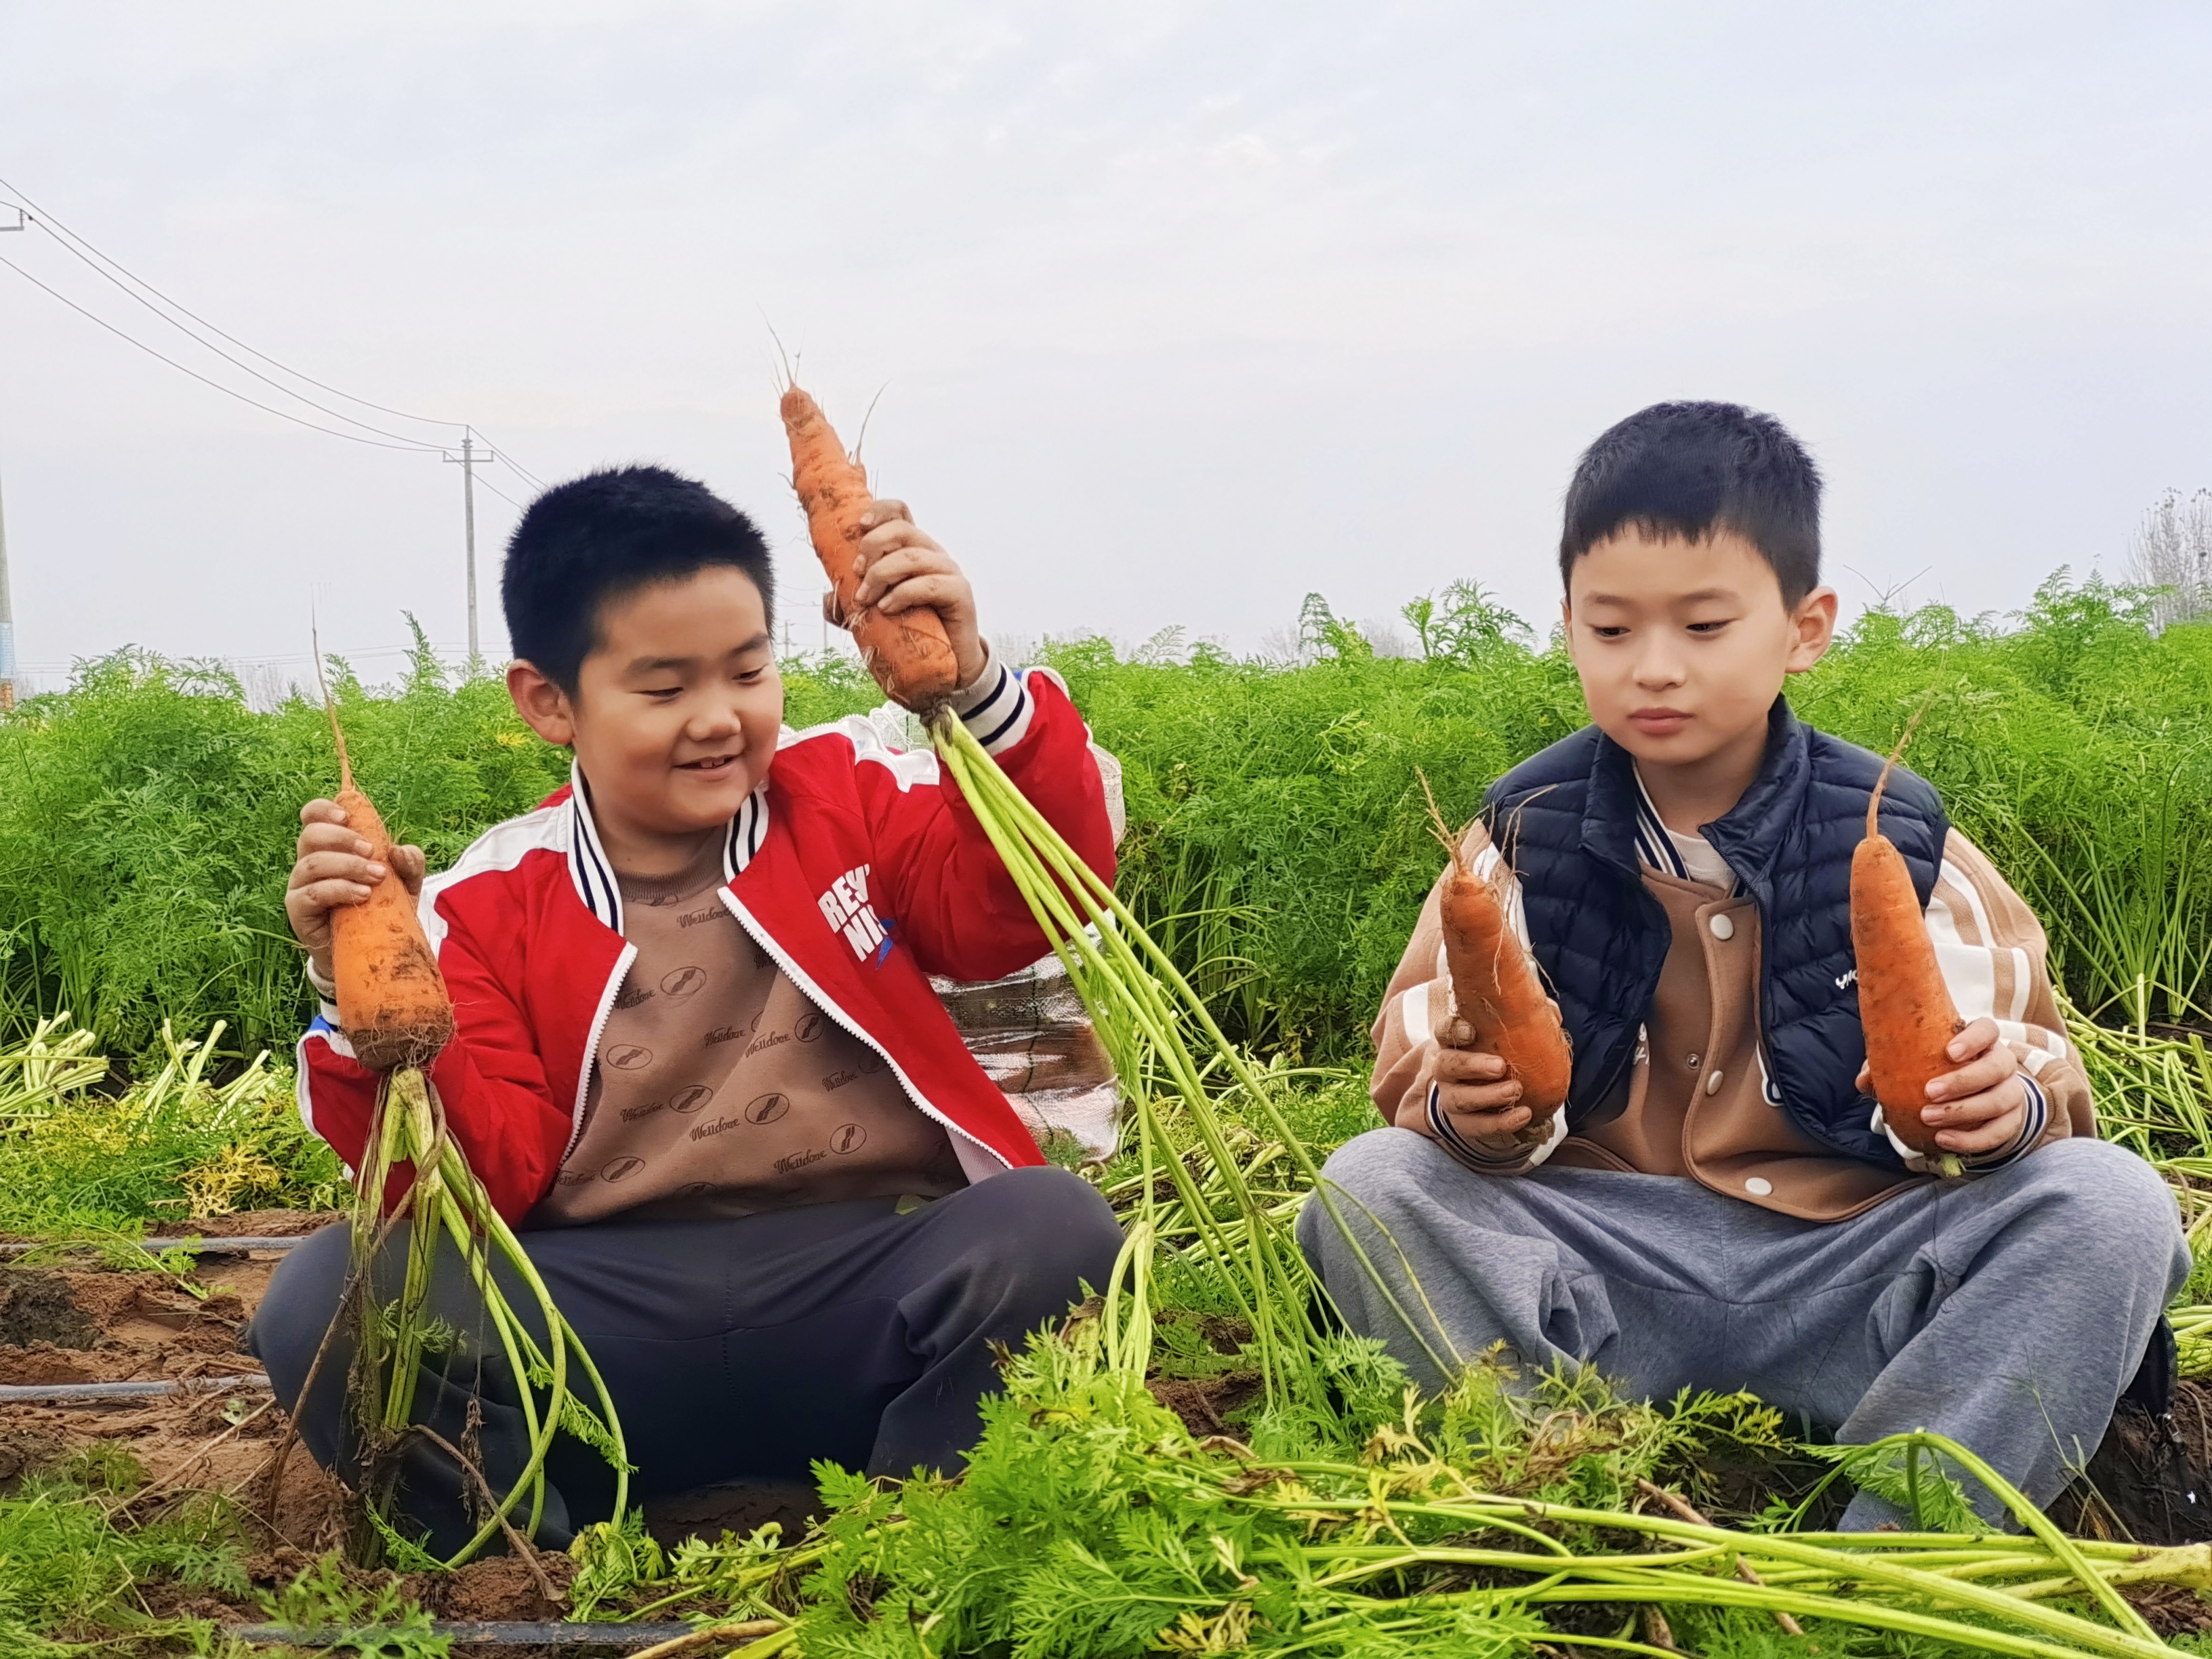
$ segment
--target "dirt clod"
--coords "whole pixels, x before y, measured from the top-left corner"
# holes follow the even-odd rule
[[[0,1496],[13,1492],[24,1477],[60,1457],[67,1445],[58,1436],[33,1429],[13,1428],[0,1431]]]
[[[412,1574],[405,1587],[436,1618],[454,1620],[541,1620],[562,1618],[566,1613],[566,1589],[575,1575],[577,1563],[563,1552],[538,1552],[538,1565],[556,1589],[563,1593],[562,1602],[547,1602],[528,1564],[515,1555],[491,1556],[466,1565],[453,1572]]]
[[[1259,1397],[1264,1389],[1263,1376],[1256,1370],[1236,1370],[1201,1379],[1153,1377],[1146,1385],[1155,1399],[1176,1414],[1193,1434],[1200,1437],[1232,1431],[1228,1417]]]
[[[70,1284],[63,1275],[42,1269],[14,1267],[0,1269],[0,1345],[21,1347],[40,1341],[72,1348],[89,1348],[100,1339],[99,1327],[76,1304]]]

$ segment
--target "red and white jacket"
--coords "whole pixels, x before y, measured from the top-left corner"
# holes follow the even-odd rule
[[[1044,1160],[1019,1118],[969,1053],[927,979],[932,972],[972,981],[1000,976],[1034,961],[1049,947],[980,825],[933,752],[890,750],[864,717],[782,735],[769,773],[728,825],[721,901],[817,1006],[881,1054],[916,1107],[945,1126],[970,1181]],[[517,1221],[544,1194],[580,1133],[599,1036],[635,951],[623,935],[623,902],[579,777],[534,811],[490,829],[448,870],[425,881],[419,912],[454,1003],[458,1030],[429,1071],[453,1132],[501,1216]],[[1088,732],[1055,675],[991,665],[994,689],[962,717],[1011,778],[1091,867],[1111,879],[1115,844]],[[361,1164],[378,1078],[355,1060],[328,1000],[298,1047],[299,1103],[304,1121],[354,1168]]]

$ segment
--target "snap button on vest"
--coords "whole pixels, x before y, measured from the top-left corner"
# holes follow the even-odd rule
[[[1733,920],[1728,914],[1717,914],[1710,918],[1710,927],[1712,933],[1717,939],[1725,941],[1732,939],[1735,930]]]
[[[1717,1068],[1708,1075],[1705,1086],[1705,1092],[1709,1096],[1716,1093],[1723,1083],[1724,1073],[1722,1070]]]
[[[1765,1178],[1759,1176],[1751,1176],[1745,1181],[1744,1185],[1746,1192],[1756,1196],[1765,1196],[1772,1193],[1772,1183]]]

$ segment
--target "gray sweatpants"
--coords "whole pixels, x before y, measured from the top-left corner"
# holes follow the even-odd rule
[[[2154,1170],[2126,1150],[2094,1139],[2067,1139],[1971,1182],[1915,1187],[1847,1221],[1800,1221],[1714,1192],[1687,1178],[1553,1167],[1504,1178],[1472,1174],[1417,1133],[1381,1127],[1341,1146],[1323,1169],[1370,1256],[1439,1353],[1472,1360],[1500,1341],[1522,1363],[1586,1360],[1640,1397],[1667,1398],[1680,1389],[1747,1390],[1856,1444],[1923,1427],[1966,1443],[2039,1504],[2052,1499],[2094,1451],[2164,1307],[2191,1267],[2174,1200]],[[1428,1385],[1442,1380],[1316,1201],[1299,1218],[1299,1239],[1352,1328],[1381,1340]],[[1900,1518],[1882,1501],[1862,1493],[1844,1520],[1856,1528]],[[1405,1280],[1409,1265],[1427,1308]]]

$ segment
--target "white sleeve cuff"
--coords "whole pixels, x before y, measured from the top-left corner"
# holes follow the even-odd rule
[[[984,669],[972,685],[955,694],[951,706],[988,753],[995,757],[1018,744],[1028,731],[1035,708],[1019,672],[1004,666],[988,653]]]
[[[1460,1133],[1441,1107],[1439,1085],[1431,1083],[1425,1103],[1426,1119],[1432,1132],[1458,1161],[1480,1170],[1500,1172],[1520,1171],[1542,1164],[1567,1135],[1565,1109],[1553,1114],[1545,1139],[1530,1147],[1517,1147],[1504,1156],[1487,1152]]]
[[[1987,1174],[2021,1158],[2039,1143],[2048,1127],[2050,1110],[2047,1097],[2034,1079],[2024,1072],[2018,1074],[2027,1100],[2021,1129],[2008,1145],[1987,1152],[1957,1155],[1968,1175]],[[1877,1103],[1871,1124],[1882,1131],[1907,1168],[1916,1173],[1929,1173],[1934,1167],[1935,1157],[1912,1151],[1890,1129],[1885,1115]]]
[[[336,1004],[337,987],[334,981],[326,980],[316,972],[312,957],[303,957],[303,973],[308,983],[317,994],[322,1016],[334,1029],[339,1025],[338,1012]]]

